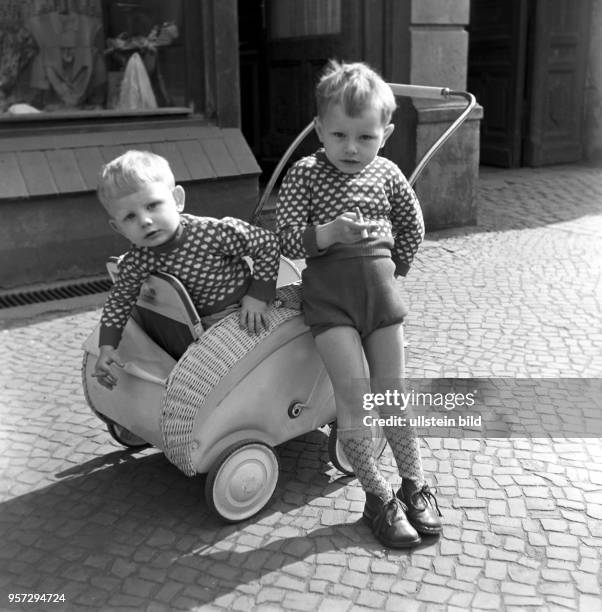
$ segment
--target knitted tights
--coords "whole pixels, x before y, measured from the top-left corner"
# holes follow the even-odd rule
[[[363,436],[364,430],[361,431],[350,429],[348,430],[337,430],[338,439],[347,458],[352,467],[355,474],[364,490],[378,496],[384,503],[393,498],[393,492],[390,484],[381,473],[378,467],[377,462],[374,456],[374,444],[372,438]]]
[[[399,475],[403,478],[415,480],[418,485],[422,485],[425,480],[422,465],[419,441],[416,435],[414,428],[409,426],[403,427],[385,426],[383,429],[385,436],[392,450],[398,469]]]

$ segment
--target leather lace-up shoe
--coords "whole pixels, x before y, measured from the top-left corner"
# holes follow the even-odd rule
[[[369,524],[373,533],[380,543],[390,548],[408,548],[418,545],[421,541],[420,536],[408,521],[406,514],[406,506],[394,496],[389,502],[383,502],[377,495],[367,492],[363,517]]]
[[[397,496],[407,507],[406,515],[408,520],[418,533],[426,535],[436,535],[442,533],[442,525],[439,517],[442,516],[435,496],[426,483],[420,488],[413,479],[403,479],[401,488],[397,492]]]

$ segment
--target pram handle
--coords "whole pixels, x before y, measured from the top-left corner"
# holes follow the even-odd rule
[[[442,97],[446,97],[450,94],[451,90],[445,87],[439,87],[415,85],[404,84],[388,83],[395,96],[413,97],[414,98],[437,99]]]
[[[476,99],[474,95],[468,92],[451,90],[446,88],[440,90],[440,95],[446,98],[453,97],[460,97],[465,99],[467,103],[461,114],[455,120],[431,146],[418,163],[408,179],[409,184],[413,187],[416,181],[430,160],[444,143],[447,140],[452,136],[467,118],[476,105]],[[432,88],[421,87],[421,89],[430,89]]]
[[[476,105],[476,100],[473,94],[462,91],[457,91],[444,87],[425,86],[389,83],[393,93],[397,96],[434,99],[457,97],[464,98],[467,102],[466,106],[457,118],[427,151],[418,163],[408,179],[409,183],[413,187],[417,179],[433,156],[443,144],[462,124]],[[314,120],[312,120],[299,134],[287,149],[274,170],[258,203],[251,216],[251,222],[255,225],[277,181],[284,168],[299,145],[314,129]]]

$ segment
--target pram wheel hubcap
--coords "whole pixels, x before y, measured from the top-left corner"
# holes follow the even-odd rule
[[[249,518],[264,508],[271,498],[275,490],[279,474],[279,461],[275,452],[269,445],[254,441],[243,441],[226,449],[215,462],[208,474],[205,490],[207,501],[211,509],[227,522],[237,522]]]

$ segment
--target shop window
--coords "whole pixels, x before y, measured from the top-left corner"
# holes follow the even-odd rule
[[[52,119],[68,114],[104,116],[108,114],[151,112],[161,113],[190,112],[191,103],[187,78],[187,45],[183,34],[186,16],[183,0],[18,0],[0,0],[0,118],[26,115]]]

